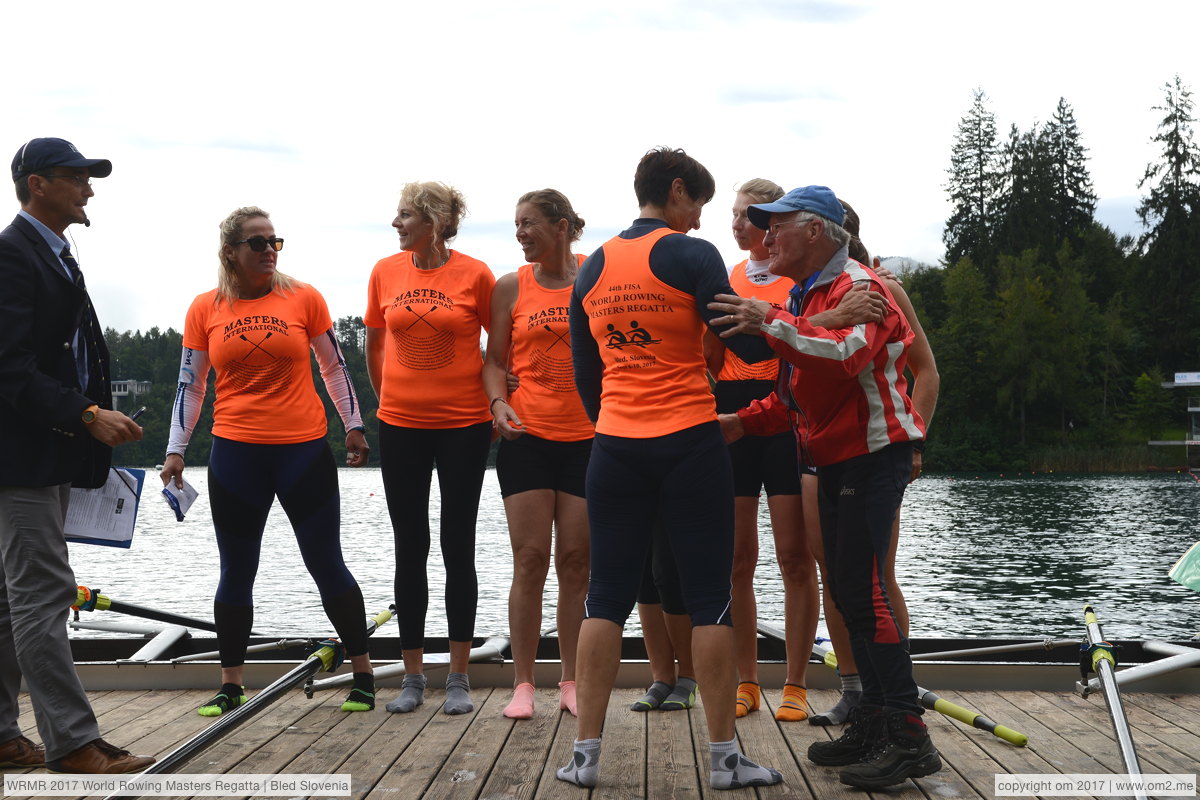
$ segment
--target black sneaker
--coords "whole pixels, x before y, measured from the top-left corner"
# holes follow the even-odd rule
[[[813,742],[808,749],[807,757],[812,763],[824,766],[842,766],[854,764],[867,757],[884,733],[885,718],[881,707],[862,705],[851,709],[848,726],[837,740]]]
[[[906,711],[885,708],[879,716],[884,737],[864,760],[850,765],[839,774],[842,783],[866,789],[877,789],[901,783],[910,778],[918,778],[933,774],[941,769],[942,763],[925,726],[919,715]]]

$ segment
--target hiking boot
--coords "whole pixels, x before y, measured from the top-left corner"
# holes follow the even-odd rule
[[[865,760],[850,765],[840,773],[841,783],[867,789],[876,789],[898,784],[910,778],[920,778],[935,773],[943,767],[939,755],[933,745],[926,726],[919,715],[908,711],[885,708],[879,716],[883,736]]]
[[[884,734],[885,719],[882,707],[861,705],[850,710],[849,725],[837,740],[813,742],[808,749],[808,759],[815,764],[826,766],[843,766],[857,763],[867,757]]]

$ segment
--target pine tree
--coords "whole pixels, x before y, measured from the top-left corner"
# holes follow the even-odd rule
[[[1046,141],[1047,155],[1054,180],[1051,201],[1051,212],[1056,246],[1066,239],[1075,242],[1092,224],[1097,199],[1086,164],[1088,150],[1082,145],[1081,137],[1071,106],[1061,97],[1052,119],[1045,127],[1043,133]]]
[[[1043,127],[1036,124],[1022,134],[1014,124],[1002,153],[1003,183],[996,202],[997,218],[994,224],[994,244],[997,255],[1018,256],[1028,250],[1036,250],[1042,259],[1048,259],[1056,249],[1056,240],[1052,228],[1048,223],[1052,216],[1052,198],[1054,193],[1055,177],[1050,157],[1050,138]]]
[[[987,108],[985,91],[978,89],[973,92],[973,102],[970,110],[960,121],[952,152],[947,191],[953,205],[953,210],[944,230],[943,239],[947,249],[946,262],[952,265],[964,257],[970,257],[979,265],[991,264],[994,260],[991,248],[990,222],[999,182],[997,133],[994,114]]]
[[[1194,369],[1200,365],[1200,333],[1195,322],[1197,305],[1200,301],[1200,149],[1193,139],[1193,104],[1191,92],[1176,75],[1173,82],[1165,85],[1166,104],[1153,107],[1166,114],[1152,140],[1163,147],[1162,159],[1149,165],[1138,187],[1150,189],[1137,211],[1147,230],[1141,239],[1142,268],[1130,286],[1130,295],[1136,299],[1136,310],[1146,339],[1155,344],[1159,364],[1167,374],[1179,369]]]

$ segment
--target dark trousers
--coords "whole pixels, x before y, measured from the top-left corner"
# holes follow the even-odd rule
[[[445,600],[449,640],[459,642],[473,639],[479,585],[475,565],[475,540],[478,509],[493,425],[488,422],[452,429],[423,429],[394,426],[379,421],[382,476],[395,539],[395,593],[402,649],[423,649],[429,590],[426,567],[430,546],[429,499],[432,474],[436,465],[441,496],[441,524],[440,541],[446,577]]]
[[[911,476],[912,448],[908,443],[896,443],[876,452],[819,468],[819,504],[828,580],[837,607],[843,616],[850,634],[853,653],[863,682],[863,703],[922,713],[908,651],[908,644],[894,616],[887,594],[887,558],[894,519]]]

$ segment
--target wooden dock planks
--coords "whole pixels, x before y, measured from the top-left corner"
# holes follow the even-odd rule
[[[321,693],[311,701],[299,693],[284,698],[185,766],[183,772],[326,774],[351,773],[354,797],[395,800],[626,800],[636,798],[695,800],[722,798],[853,800],[912,800],[992,797],[996,773],[1110,773],[1123,771],[1102,698],[1086,700],[1068,692],[947,692],[942,695],[1029,735],[1031,744],[1023,749],[929,711],[925,717],[946,766],[940,773],[878,793],[865,793],[840,784],[837,768],[815,767],[804,757],[810,743],[839,735],[842,729],[774,721],[780,690],[766,689],[762,709],[737,722],[742,749],[752,758],[784,772],[783,786],[715,793],[708,786],[709,758],[701,698],[692,711],[634,713],[627,708],[642,692],[628,689],[613,692],[607,716],[600,786],[590,793],[555,779],[554,771],[567,761],[576,732],[576,719],[558,710],[556,689],[538,690],[534,720],[512,721],[501,714],[512,693],[507,689],[473,689],[474,713],[451,717],[440,712],[444,691],[428,690],[425,704],[411,714],[390,714],[383,710],[386,691],[375,713],[341,713],[342,692]],[[136,752],[166,753],[211,722],[194,714],[207,692],[98,692],[91,696],[105,737]],[[1191,727],[1200,709],[1200,696],[1126,692],[1123,697],[1145,771],[1194,773],[1200,761],[1200,737]],[[823,710],[835,701],[836,691],[814,690],[809,705]],[[31,738],[38,738],[24,698],[20,723]]]

